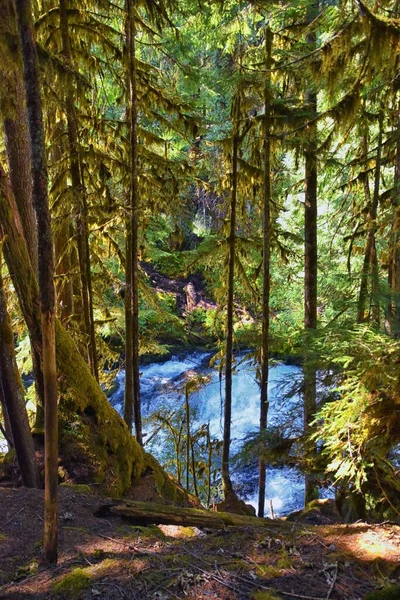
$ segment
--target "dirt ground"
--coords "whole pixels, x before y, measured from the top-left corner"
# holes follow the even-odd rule
[[[275,520],[266,529],[228,527],[217,531],[171,526],[139,527],[115,517],[105,519],[94,516],[106,499],[60,487],[59,561],[56,567],[41,564],[43,517],[43,492],[39,490],[0,488],[0,598],[10,600],[55,598],[76,600],[103,599],[157,600],[182,598],[196,600],[271,600],[275,598],[314,600],[359,600],[376,587],[400,584],[400,527],[393,524],[372,525],[361,523],[350,525],[336,524],[314,525]]]

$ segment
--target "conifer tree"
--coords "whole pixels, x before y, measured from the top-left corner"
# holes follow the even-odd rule
[[[270,251],[271,221],[270,217],[272,193],[271,184],[271,144],[270,140],[271,134],[271,105],[272,101],[271,84],[272,51],[273,35],[271,29],[268,25],[265,29],[265,84],[264,95],[265,111],[264,134],[264,187],[263,210],[263,269],[262,310],[261,368],[260,381],[260,433],[267,429],[268,408],[269,350],[270,290]],[[266,482],[266,465],[263,459],[259,460],[259,484],[258,517],[264,517]]]
[[[232,135],[232,166],[230,192],[229,227],[228,248],[227,298],[225,373],[224,425],[223,430],[222,469],[221,470],[225,500],[227,500],[234,495],[230,474],[230,455],[231,433],[232,407],[232,376],[233,354],[233,329],[234,307],[234,286],[235,264],[236,240],[236,220],[237,204],[238,182],[238,152],[240,140],[239,129],[240,105],[240,97],[239,93],[233,102],[232,113],[233,130]]]
[[[312,83],[309,83],[305,95],[305,100],[309,113],[309,123],[307,127],[307,139],[304,150],[305,158],[305,187],[304,210],[305,261],[304,274],[304,324],[306,332],[317,328],[317,323],[317,125],[315,120],[317,115],[317,94]],[[316,410],[316,367],[310,363],[305,350],[304,373],[304,423],[306,432]],[[307,44],[310,51],[315,50],[316,46],[316,33],[312,23],[318,13],[318,0],[308,6],[307,23],[311,28],[306,37]],[[305,505],[314,498],[316,492],[312,480],[306,480]]]
[[[127,0],[126,34],[127,42],[127,61],[128,71],[127,75],[128,95],[127,109],[130,147],[130,174],[128,194],[127,229],[126,235],[125,266],[126,285],[125,298],[125,368],[126,374],[124,408],[124,417],[129,429],[132,430],[132,421],[134,417],[136,439],[142,445],[142,431],[140,397],[139,358],[139,315],[138,280],[139,274],[138,251],[138,234],[139,220],[138,203],[137,118],[137,79],[135,49],[135,43],[136,29],[134,15],[134,0]]]

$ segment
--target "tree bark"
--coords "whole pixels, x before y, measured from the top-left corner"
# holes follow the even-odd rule
[[[389,330],[396,339],[400,336],[400,232],[399,228],[400,218],[400,111],[399,88],[400,77],[399,70],[399,57],[397,57],[396,64],[396,75],[393,82],[393,95],[394,121],[396,129],[396,144],[394,178],[394,192],[392,202],[394,210],[394,218],[390,236],[389,249],[388,281],[390,289],[390,295],[388,305],[388,316]],[[396,0],[393,8],[394,16],[398,17],[400,1]]]
[[[235,261],[236,233],[237,189],[237,178],[239,137],[238,130],[238,106],[233,115],[234,122],[233,125],[232,148],[232,168],[231,193],[228,247],[228,270],[227,293],[227,308],[226,329],[225,384],[224,419],[223,434],[222,463],[221,472],[225,499],[234,494],[232,483],[230,477],[230,455],[231,433],[232,405],[232,376],[233,354],[233,324],[234,302],[234,283]]]
[[[390,238],[388,278],[391,294],[388,309],[388,319],[390,326],[390,330],[394,337],[399,337],[400,333],[400,233],[399,229],[400,219],[400,104],[396,96],[396,150],[395,159],[394,190],[392,203],[394,210],[394,218]]]
[[[6,301],[1,272],[1,259],[0,262],[0,385],[8,418],[14,445],[23,483],[27,487],[40,487],[39,475],[35,460],[34,446],[25,405],[24,392],[17,365],[14,348],[14,337],[7,309]]]
[[[272,63],[272,53],[273,33],[267,26],[265,37],[265,49],[266,57],[265,64],[267,72],[264,93],[265,115],[264,148],[264,188],[263,211],[263,268],[262,307],[261,369],[260,384],[260,433],[265,432],[267,428],[267,423],[269,403],[268,398],[269,358],[269,319],[270,297],[270,209],[272,196],[271,181],[271,162],[270,158],[271,148],[270,140],[271,132],[271,106],[272,96],[270,71]],[[266,477],[266,462],[260,458],[259,463],[259,483],[258,516],[263,518],[265,507]]]
[[[129,131],[130,145],[130,179],[126,241],[126,287],[125,302],[126,336],[125,359],[126,374],[124,408],[124,418],[130,430],[134,419],[136,438],[139,444],[143,446],[140,392],[139,354],[139,313],[138,280],[139,269],[138,256],[138,208],[137,151],[137,83],[135,55],[135,42],[136,30],[134,18],[134,0],[127,0],[127,17],[126,30],[128,57],[128,75],[127,79],[129,92],[128,99]]]
[[[58,419],[55,339],[55,301],[53,248],[47,186],[47,171],[42,109],[40,93],[39,73],[30,0],[16,0],[16,9],[23,56],[25,89],[26,93],[32,162],[33,197],[38,229],[38,258],[40,266],[39,275],[42,340],[42,357],[45,404],[45,507],[44,530],[44,557],[47,562],[52,563],[57,562],[58,473]]]
[[[69,169],[71,178],[75,209],[77,213],[76,219],[77,231],[77,242],[80,271],[82,304],[86,333],[88,340],[88,360],[92,374],[99,380],[94,321],[92,281],[90,265],[90,257],[88,223],[87,224],[88,211],[85,186],[83,180],[83,175],[80,160],[80,152],[78,138],[78,125],[75,104],[75,96],[72,77],[69,72],[66,81],[66,109],[69,150]],[[67,0],[59,0],[60,16],[60,25],[62,40],[62,54],[66,65],[71,73],[73,69],[73,65],[69,32],[68,8]]]
[[[190,414],[189,395],[188,386],[186,383],[185,390],[185,418],[186,424],[185,422],[186,428],[186,488],[189,492],[189,486],[190,464],[190,447],[191,443],[190,424]]]

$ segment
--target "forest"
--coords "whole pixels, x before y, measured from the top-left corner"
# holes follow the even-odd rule
[[[46,564],[56,564],[63,502],[88,490],[115,503],[107,511],[138,524],[258,528],[302,514],[331,512],[339,523],[400,524],[400,6],[397,0],[80,0],[2,0],[0,7],[0,487],[0,506],[11,488],[43,502],[41,554]],[[211,598],[278,598],[267,590],[239,593],[218,570],[211,581],[226,587]],[[361,591],[338,589],[338,561],[325,598],[361,598]],[[189,587],[171,591],[158,595],[133,590],[128,598],[187,597]],[[303,588],[280,588],[284,597],[315,598],[319,590]],[[83,585],[69,595],[59,584],[62,598],[86,598]],[[6,598],[42,598],[21,591]],[[109,598],[118,597],[119,582],[110,585]]]

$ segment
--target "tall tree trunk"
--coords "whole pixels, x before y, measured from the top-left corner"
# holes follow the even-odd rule
[[[74,99],[75,95],[72,76],[68,74],[66,81],[66,109],[70,162],[70,169],[74,202],[77,213],[77,242],[82,292],[82,303],[86,334],[88,338],[88,358],[91,371],[97,381],[99,377],[96,346],[93,307],[93,298],[90,262],[89,236],[87,219],[88,211],[85,186],[84,185],[78,138],[78,125]],[[60,24],[62,40],[62,54],[67,67],[72,73],[73,65],[69,32],[68,8],[67,0],[59,0],[60,14]]]
[[[400,333],[400,232],[399,228],[400,218],[400,103],[396,95],[395,99],[396,109],[396,150],[395,159],[394,190],[392,203],[394,210],[394,218],[390,238],[388,278],[391,294],[388,309],[388,319],[390,326],[390,330],[394,337],[399,337]]]
[[[400,110],[399,89],[400,85],[399,62],[399,57],[397,57],[396,64],[396,75],[393,82],[393,101],[394,123],[396,130],[396,144],[394,182],[394,190],[392,202],[394,213],[394,218],[390,236],[389,249],[388,280],[390,291],[390,295],[387,308],[387,318],[390,331],[394,337],[398,338],[400,335],[400,232],[399,228],[400,218]],[[394,16],[398,17],[399,5],[399,0],[396,0],[393,8]]]
[[[260,433],[265,432],[267,428],[267,423],[269,403],[268,396],[269,362],[269,320],[270,298],[270,209],[272,196],[271,183],[271,145],[270,141],[271,131],[271,104],[272,100],[271,77],[273,32],[267,26],[265,36],[265,46],[266,58],[265,62],[266,76],[264,95],[265,112],[264,149],[264,188],[263,211],[263,276],[262,299],[262,324],[261,357],[260,396]],[[260,458],[259,463],[259,482],[258,517],[264,517],[266,484],[266,462]]]
[[[124,408],[124,419],[131,430],[134,417],[136,440],[143,446],[140,393],[139,352],[139,310],[138,287],[138,193],[137,170],[137,90],[135,52],[135,42],[136,30],[134,18],[134,0],[127,0],[127,22],[126,26],[129,70],[127,81],[129,92],[128,103],[130,150],[130,182],[126,242],[126,291],[125,300],[126,336],[125,360],[126,374]]]
[[[367,320],[366,309],[368,297],[369,278],[371,251],[370,245],[374,238],[370,236],[368,231],[366,242],[366,246],[364,252],[364,258],[361,276],[357,312],[357,323],[362,323]],[[366,171],[363,179],[363,183],[365,203],[368,210],[367,221],[369,227],[370,225],[372,207],[372,203],[368,171],[367,173],[368,165],[369,139],[368,138],[368,125],[365,125],[362,140],[362,151],[365,158],[365,167]]]
[[[383,111],[380,109],[379,122],[379,127],[373,196],[371,202],[367,174],[365,183],[366,197],[369,207],[367,218],[368,233],[365,245],[364,258],[361,277],[358,304],[358,311],[357,322],[362,323],[368,320],[371,315],[374,325],[379,325],[380,315],[379,290],[379,273],[376,246],[376,238],[375,234],[377,225],[376,221],[379,201],[381,163],[382,151],[383,123]],[[371,311],[366,310],[368,295],[369,282],[371,288],[370,303]],[[369,147],[365,146],[367,152]]]
[[[8,313],[1,271],[2,258],[0,253],[0,382],[10,426],[14,445],[23,483],[27,487],[39,487],[39,475],[35,460],[35,452],[25,405],[24,392],[17,365],[14,348],[14,337]]]
[[[189,485],[190,463],[190,447],[191,443],[190,426],[190,412],[189,397],[188,384],[186,384],[185,389],[185,409],[186,431],[186,488],[189,492]]]
[[[315,120],[317,113],[317,94],[312,86],[306,89],[305,99],[310,111],[310,122],[307,130],[308,140],[305,146],[305,255],[304,304],[304,323],[306,332],[316,329],[317,325],[317,126]],[[316,369],[305,350],[304,365],[304,421],[305,433],[307,433],[314,414],[316,410]],[[306,477],[305,504],[316,496],[316,489],[311,477]],[[316,34],[314,29],[307,34],[306,40],[310,51],[316,48]],[[318,12],[318,0],[310,6],[307,19],[311,24]]]
[[[232,157],[232,167],[231,192],[228,247],[228,270],[227,293],[227,308],[226,329],[225,384],[224,419],[223,436],[222,461],[222,470],[221,470],[224,494],[226,500],[234,494],[233,488],[230,476],[230,455],[231,433],[232,405],[232,376],[233,354],[233,325],[234,303],[234,283],[235,261],[236,233],[237,193],[238,169],[238,150],[239,144],[238,121],[238,100],[235,100],[237,104],[233,114]]]
[[[210,433],[210,425],[208,422],[206,432],[207,456],[207,473],[208,477],[207,484],[207,500],[206,507],[210,509],[211,501],[211,490],[212,460],[212,445]]]
[[[17,26],[14,2],[10,0],[4,0],[0,6],[0,35],[5,42],[0,48],[0,95],[8,166],[11,185],[20,215],[24,236],[30,249],[30,259],[35,272],[38,273],[37,236],[36,219],[32,201],[31,148],[30,147],[28,117],[25,96],[21,47],[20,41],[17,35]],[[44,425],[44,388],[41,359],[31,342],[31,349],[36,391],[36,415],[35,426],[36,430],[42,430]]]
[[[58,502],[58,418],[55,340],[55,302],[53,248],[51,230],[51,220],[48,201],[47,182],[47,170],[42,110],[40,93],[39,74],[30,0],[15,0],[24,66],[24,77],[27,103],[32,159],[33,197],[38,229],[38,257],[40,266],[39,279],[42,335],[42,357],[45,399],[45,507],[44,530],[44,557],[50,563],[57,562],[57,524]]]

